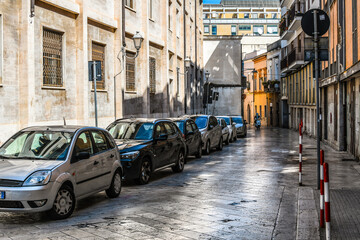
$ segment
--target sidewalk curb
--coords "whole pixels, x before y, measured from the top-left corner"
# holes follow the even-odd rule
[[[320,232],[317,209],[315,203],[314,192],[311,187],[298,187],[298,201],[297,218],[296,235],[296,239],[299,240],[311,239],[316,240],[320,240]]]

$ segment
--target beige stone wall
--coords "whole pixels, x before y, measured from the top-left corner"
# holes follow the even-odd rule
[[[187,1],[184,12],[184,1],[172,1],[169,8],[169,1],[153,0],[153,12],[151,18],[148,1],[135,0],[133,9],[126,7],[125,13],[126,51],[136,52],[131,38],[138,31],[145,38],[136,61],[136,92],[125,92],[126,76],[125,64],[116,60],[122,46],[121,0],[42,0],[36,1],[35,17],[30,18],[30,0],[1,0],[0,5],[0,144],[21,128],[33,125],[63,124],[63,118],[67,119],[67,124],[95,125],[94,112],[94,93],[92,89],[92,83],[88,81],[88,61],[92,60],[92,43],[96,42],[105,46],[105,89],[97,92],[99,127],[107,127],[114,119],[114,94],[116,94],[116,118],[131,116],[158,117],[178,116],[184,113],[185,94],[188,98],[187,113],[200,111],[202,88],[199,81],[185,83],[185,73],[184,60],[186,56],[190,56],[193,66],[193,77],[198,67],[198,79],[202,78],[202,4],[195,0]],[[63,86],[57,87],[43,86],[43,31],[44,27],[63,33],[62,60]],[[156,98],[149,95],[149,57],[154,57],[156,61]],[[116,93],[114,93],[114,75],[122,71],[116,78]],[[184,41],[186,41],[186,54],[184,47]],[[194,23],[197,18],[197,29]],[[195,46],[195,35],[198,40]],[[184,19],[187,23],[184,29]],[[171,20],[169,25],[169,12]],[[195,14],[195,2],[197,5]]]

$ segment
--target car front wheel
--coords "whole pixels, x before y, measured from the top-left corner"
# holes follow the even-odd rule
[[[142,162],[140,170],[140,175],[138,179],[137,180],[138,184],[142,184],[140,185],[146,184],[148,183],[151,175],[151,165],[149,160],[148,159],[144,159]]]
[[[222,137],[221,137],[217,147],[217,150],[221,151],[223,148],[223,141]]]
[[[200,141],[197,152],[195,156],[197,158],[201,158],[202,156],[202,144]]]
[[[117,170],[114,175],[112,179],[111,185],[109,189],[106,190],[106,193],[109,198],[114,198],[118,197],[121,191],[122,184],[121,179],[121,175],[119,171],[120,170]]]
[[[68,218],[73,212],[75,208],[76,198],[75,200],[75,195],[72,188],[71,187],[67,185],[63,185],[59,190],[55,198],[52,209],[50,211],[50,217],[57,220],[64,219]]]
[[[210,148],[211,144],[210,146],[210,140],[207,140],[205,147],[204,153],[205,155],[209,155],[210,154],[211,146]]]
[[[185,159],[184,154],[182,150],[180,150],[179,153],[177,162],[175,166],[173,167],[172,168],[173,172],[174,172],[178,173],[183,171],[185,162]]]

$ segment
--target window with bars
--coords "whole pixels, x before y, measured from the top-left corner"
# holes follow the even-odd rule
[[[156,92],[156,59],[152,57],[150,57],[149,60],[149,70],[150,86],[150,94],[155,94]]]
[[[126,91],[136,91],[135,80],[135,61],[134,56],[135,58],[135,53],[127,52],[126,55],[130,58],[126,58]]]
[[[101,63],[101,81],[97,81],[96,84],[97,84],[96,89],[105,89],[105,45],[100,44],[93,42],[92,43],[92,60],[95,61],[100,61]],[[94,89],[94,82],[92,88]]]
[[[125,0],[125,6],[129,7],[130,8],[134,8],[134,1],[132,0]]]
[[[47,29],[43,29],[43,85],[50,86],[62,87],[63,85],[62,59],[62,41],[63,33],[62,33]]]

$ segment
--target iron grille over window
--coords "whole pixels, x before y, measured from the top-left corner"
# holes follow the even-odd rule
[[[149,59],[149,70],[150,86],[150,94],[155,94],[156,92],[156,59],[151,57]]]
[[[97,43],[92,42],[92,60],[95,61],[100,61],[101,63],[101,81],[97,81],[96,83],[97,85],[97,89],[105,89],[105,46]],[[91,87],[94,88],[94,85]]]
[[[129,58],[126,59],[126,91],[134,91],[136,90],[135,85],[135,58],[134,60],[135,54],[133,53],[127,52],[126,54]]]
[[[43,32],[43,85],[54,86],[60,87],[63,86],[62,75],[62,33],[46,29],[44,29]]]

